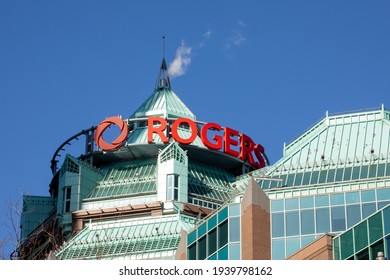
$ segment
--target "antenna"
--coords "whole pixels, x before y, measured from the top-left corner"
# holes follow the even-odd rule
[[[164,34],[162,35],[162,39],[163,43],[162,41],[163,45],[163,52],[162,55],[164,59],[165,57],[165,41],[166,35]]]

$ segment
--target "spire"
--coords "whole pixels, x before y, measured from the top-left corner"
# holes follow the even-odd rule
[[[163,44],[163,56],[162,63],[160,69],[159,76],[156,85],[156,89],[159,88],[163,88],[165,87],[171,89],[170,80],[168,75],[167,64],[166,66],[165,55],[165,35],[162,36]]]

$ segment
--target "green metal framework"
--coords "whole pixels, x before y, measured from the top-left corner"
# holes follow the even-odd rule
[[[90,223],[86,225],[82,231],[69,241],[66,245],[56,252],[57,259],[98,259],[133,258],[142,259],[142,256],[157,258],[172,258],[180,240],[180,232],[182,228],[186,228],[190,225],[185,225],[178,215],[170,215],[166,216],[137,218],[124,220],[120,220]]]
[[[97,198],[113,197],[135,195],[156,193],[157,191],[156,187],[157,173],[156,163],[155,160],[135,160],[130,163],[113,166],[107,170],[107,172],[103,180],[99,182],[96,187],[89,196],[88,199]]]

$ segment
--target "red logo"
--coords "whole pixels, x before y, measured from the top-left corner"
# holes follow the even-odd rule
[[[95,142],[102,150],[109,151],[115,150],[119,148],[126,140],[128,136],[128,127],[127,123],[120,118],[113,116],[115,117],[110,117],[101,122],[97,128],[95,132],[94,138]],[[102,137],[105,130],[111,126],[113,124],[118,126],[121,132],[119,136],[111,143],[107,143]]]

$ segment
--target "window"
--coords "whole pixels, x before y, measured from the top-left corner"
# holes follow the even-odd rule
[[[272,237],[280,237],[284,236],[284,215],[283,213],[279,213],[277,214],[272,214]]]
[[[189,247],[188,250],[188,259],[191,260],[196,260],[196,243],[195,243]]]
[[[346,207],[347,213],[347,228],[348,228],[354,225],[360,221],[361,219],[360,205],[356,204],[358,205],[349,205]]]
[[[301,209],[308,208],[313,208],[314,206],[314,201],[313,196],[308,196],[310,197],[301,197],[300,199]]]
[[[341,257],[341,259],[345,259],[353,255],[354,251],[353,244],[353,235],[352,230],[349,230],[349,231],[345,233],[340,236]]]
[[[327,207],[325,208],[316,209],[316,232],[317,234],[321,233],[325,233],[330,231],[329,218],[329,208]]]
[[[379,239],[383,236],[382,217],[382,213],[380,212],[369,218],[368,222],[369,228],[369,237],[370,243],[374,242]]]
[[[329,204],[329,197],[328,195],[325,195],[321,196],[316,196],[315,199],[316,207],[328,206]]]
[[[64,203],[64,213],[69,213],[70,211],[71,195],[71,186],[66,186],[63,191]]]
[[[233,242],[240,241],[240,218],[236,217],[238,218],[232,218],[229,220],[230,226],[230,242]]]
[[[299,237],[294,237],[296,238],[288,238],[286,241],[286,256],[289,256],[296,252],[300,249],[300,241]]]
[[[301,231],[302,235],[307,234],[313,234],[315,233],[314,224],[314,210],[303,210],[305,211],[301,211]]]
[[[299,235],[299,213],[298,211],[294,211],[292,212],[287,212],[286,215],[286,235],[288,236],[292,236]]]
[[[217,231],[218,230],[214,229],[208,233],[208,255],[210,255],[214,253],[216,251],[217,247]]]
[[[298,198],[293,198],[289,199],[286,199],[285,202],[285,209],[288,210],[293,210],[298,209],[299,205],[299,203]]]
[[[206,237],[202,237],[204,238],[199,239],[198,244],[198,259],[200,260],[204,260],[206,257]]]
[[[332,221],[332,231],[335,232],[341,231],[345,230],[345,210],[344,206],[340,206],[336,207],[332,207],[331,209]]]
[[[362,204],[362,219],[364,219],[369,216],[375,212],[376,212],[376,203],[366,203]]]
[[[272,259],[275,260],[281,260],[285,258],[285,239],[275,239],[277,240],[272,240]]]
[[[178,200],[179,181],[179,175],[175,174],[168,174],[167,177],[167,201],[174,200]]]
[[[228,223],[229,222],[225,221],[219,225],[218,226],[218,248],[222,248],[224,245],[228,243]]]
[[[363,222],[355,227],[354,226],[355,244],[355,250],[358,251],[364,248],[368,245],[368,236],[367,221],[365,221]]]
[[[284,201],[282,200],[272,200],[271,203],[271,210],[272,212],[279,211],[283,211],[284,209]]]

